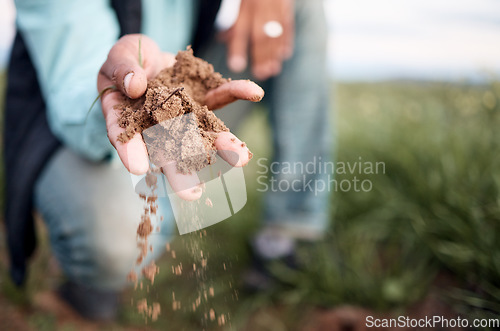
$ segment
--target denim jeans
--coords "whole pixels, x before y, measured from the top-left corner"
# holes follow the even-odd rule
[[[167,197],[159,198],[157,216],[163,215],[166,220],[153,223],[154,231],[149,237],[149,244],[153,246],[153,252],[149,252],[140,266],[135,264],[140,252],[136,244],[137,227],[144,209],[144,203],[134,191],[130,175],[117,157],[112,162],[96,163],[84,159],[67,148],[61,148],[53,157],[42,173],[36,184],[35,191],[35,206],[42,216],[48,228],[52,251],[67,278],[77,283],[104,290],[122,289],[125,285],[127,274],[134,269],[139,276],[141,268],[165,253],[165,245],[174,230],[171,220],[170,204]],[[155,230],[158,225],[160,231]]]
[[[62,148],[50,161],[38,179],[35,190],[35,205],[47,224],[53,252],[67,277],[73,281],[102,289],[121,289],[126,283],[126,275],[131,269],[141,270],[135,263],[139,250],[135,245],[137,227],[144,204],[135,193],[129,175],[117,159],[110,163],[94,163],[85,160],[66,148]],[[321,0],[296,0],[296,32],[294,56],[284,64],[282,73],[277,77],[261,83],[267,93],[263,101],[268,106],[274,150],[272,162],[277,162],[275,179],[279,182],[310,181],[328,183],[328,174],[321,172],[289,174],[283,171],[287,163],[305,163],[316,160],[328,161],[331,153],[333,136],[329,115],[328,85],[326,77],[326,24]],[[286,231],[299,238],[317,238],[323,234],[328,225],[329,192],[325,190],[318,192],[305,188],[301,190],[269,190],[266,194],[262,227],[273,227]],[[168,198],[161,198],[159,202],[159,214],[164,216],[165,221],[159,223],[160,232],[151,234],[150,240],[154,250],[142,264],[147,264],[165,251],[165,244],[175,230]],[[226,76],[235,79],[251,77],[249,72],[238,75],[232,73],[226,68],[225,46],[214,42],[203,56]],[[232,129],[236,126],[250,106],[250,102],[238,102],[217,112]]]

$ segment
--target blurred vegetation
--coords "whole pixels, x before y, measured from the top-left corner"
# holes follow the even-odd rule
[[[238,330],[246,325],[274,325],[274,330],[295,328],[301,317],[314,307],[330,307],[342,304],[358,305],[379,312],[401,311],[426,295],[438,275],[446,274],[452,286],[439,292],[463,317],[486,317],[500,315],[500,129],[500,82],[492,80],[484,85],[440,83],[393,82],[364,84],[338,84],[333,92],[336,108],[334,120],[337,131],[336,160],[346,162],[385,162],[385,174],[355,174],[359,180],[369,179],[373,186],[371,192],[337,191],[332,198],[332,225],[324,241],[316,245],[302,245],[299,253],[305,268],[293,271],[277,264],[273,270],[282,284],[271,293],[247,294],[240,289],[240,276],[250,263],[247,241],[250,235],[258,226],[262,195],[256,193],[256,161],[245,169],[249,194],[247,206],[233,218],[208,228],[205,234],[195,233],[176,238],[171,246],[176,252],[175,260],[169,252],[159,263],[161,271],[152,288],[126,292],[120,318],[122,324],[144,326],[144,319],[135,312],[135,302],[145,296],[162,304],[160,320],[147,324],[159,329],[182,330],[215,329],[219,323],[210,320],[210,309],[214,309],[216,316],[224,315],[230,326]],[[251,115],[240,134],[254,152],[255,158],[270,156],[266,142],[269,136],[265,113],[259,109]],[[29,275],[32,288],[48,288],[45,272],[49,255],[46,240],[38,258],[38,267]],[[195,273],[190,266],[198,261],[201,250],[208,259],[207,269]],[[214,297],[208,296],[195,311],[191,308],[196,299],[213,287]],[[31,323],[50,325],[53,321],[36,315]],[[184,272],[179,276],[172,274],[172,267],[182,263]],[[352,180],[353,175],[339,175],[336,181]],[[181,303],[181,309],[173,310],[173,297]]]
[[[386,176],[372,176],[374,191],[367,195],[351,192],[338,194],[334,202],[337,206],[336,221],[333,232],[340,250],[346,252],[342,257],[343,263],[350,267],[356,266],[356,273],[372,280],[382,276],[379,283],[382,301],[374,307],[383,307],[389,304],[408,303],[423,294],[416,289],[425,289],[425,285],[436,272],[445,270],[455,276],[462,290],[449,293],[464,313],[500,313],[500,230],[500,156],[499,152],[500,134],[500,83],[495,82],[485,85],[458,85],[435,83],[408,83],[402,82],[371,85],[354,85],[340,86],[338,90],[339,148],[338,159],[353,160],[360,156],[369,160],[386,162]],[[365,257],[358,265],[359,256]]]

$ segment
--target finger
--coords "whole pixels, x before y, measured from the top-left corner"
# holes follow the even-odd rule
[[[215,146],[217,150],[219,155],[231,165],[235,167],[240,167],[245,166],[249,162],[253,155],[249,150],[245,143],[240,140],[233,134],[229,132],[220,132],[215,141]]]
[[[271,38],[265,35],[262,26],[261,22],[256,22],[253,28],[252,41],[252,48],[251,52],[252,58],[252,73],[254,77],[258,80],[264,81],[271,76],[270,60],[272,60],[273,48],[277,46],[269,43]]]
[[[231,81],[220,86],[219,87],[209,91],[206,95],[205,102],[208,108],[212,110],[221,108],[230,103],[240,99],[255,102],[261,101],[264,95],[264,90],[254,82],[247,80],[238,80],[234,81]]]
[[[248,55],[248,46],[250,35],[250,21],[251,9],[248,5],[249,1],[244,1],[241,5],[239,15],[237,20],[231,29],[226,33],[228,53],[228,68],[232,71],[238,73],[242,72],[246,69],[248,60],[247,53]]]
[[[131,98],[137,98],[144,94],[147,87],[147,82],[148,78],[153,78],[162,67],[158,64],[163,58],[161,52],[156,44],[152,40],[145,36],[139,35],[126,35],[119,40],[111,49],[106,60],[101,69],[100,73],[108,78],[116,87],[120,91]]]
[[[232,28],[235,29],[229,36],[227,44],[228,50],[228,60],[227,65],[230,70],[236,73],[241,73],[246,69],[248,60],[247,58],[248,46],[248,41],[249,35],[246,30],[242,29],[240,24]]]
[[[109,140],[116,150],[123,164],[130,173],[137,175],[145,174],[149,168],[149,161],[146,147],[140,134],[135,134],[132,139],[125,143],[123,143],[118,140],[120,135],[126,130],[118,125],[118,110],[113,109],[114,105],[119,104],[122,100],[122,96],[118,91],[111,93],[106,93],[101,100],[106,123]]]
[[[261,17],[257,17],[254,21],[252,29],[252,74],[259,80],[265,80],[279,73],[281,69],[282,53],[283,36],[272,38],[267,35],[264,30],[264,26],[270,21],[277,20],[272,18],[268,19],[265,19]]]
[[[183,174],[177,171],[177,164],[174,162],[170,162],[161,168],[163,172],[167,178],[173,191],[183,200],[192,201],[196,200],[200,198],[203,192],[201,188],[201,184],[199,179],[196,173],[192,172],[188,174]]]

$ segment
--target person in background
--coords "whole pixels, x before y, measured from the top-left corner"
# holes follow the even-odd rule
[[[126,148],[115,143],[118,132],[112,106],[124,95],[137,98],[145,91],[146,81],[172,62],[172,54],[192,43],[197,55],[215,63],[215,68],[230,78],[235,71],[244,79],[251,73],[265,87],[273,137],[274,160],[278,162],[307,162],[319,157],[326,160],[331,150],[331,138],[325,64],[326,30],[321,0],[242,0],[238,17],[232,28],[224,33],[222,45],[215,41],[213,25],[221,1],[185,0],[141,1],[135,0],[66,1],[58,0],[48,1],[16,0],[17,32],[9,64],[5,121],[6,205],[5,216],[12,279],[19,287],[25,283],[27,261],[36,247],[32,210],[39,212],[47,225],[52,249],[67,279],[57,293],[84,317],[91,319],[111,319],[115,317],[119,294],[126,284],[126,276],[139,253],[134,245],[137,226],[143,206],[131,187],[128,171],[138,174],[145,171],[145,150],[140,137],[132,139]],[[261,267],[270,261],[292,255],[297,240],[319,240],[328,225],[328,192],[267,192],[262,227],[252,240],[254,254],[261,263],[249,279],[250,286],[268,284],[272,277]],[[234,81],[207,94],[207,103],[225,105],[237,99],[253,100],[262,98],[263,92],[255,83]],[[155,259],[173,232],[172,222],[163,222],[160,231],[150,236],[155,254],[150,254],[149,259]],[[97,77],[99,91],[113,82],[119,90],[102,95],[102,110],[87,111],[96,95],[95,82]],[[142,32],[144,69],[135,63],[139,36]],[[171,219],[170,207],[166,198],[159,200],[159,213]],[[283,175],[283,180],[292,181],[303,174]],[[321,180],[322,174],[310,174],[308,179]],[[234,127],[238,122],[228,117],[229,126]]]
[[[333,145],[333,132],[330,120],[329,83],[326,75],[327,31],[323,1],[313,0],[283,0],[277,1],[255,0],[242,0],[239,15],[233,26],[218,36],[224,43],[211,42],[202,54],[219,72],[236,79],[252,77],[265,89],[266,95],[262,102],[266,106],[271,129],[273,152],[271,160],[275,174],[265,174],[280,183],[288,182],[288,190],[269,190],[264,197],[264,211],[260,228],[251,240],[254,265],[244,276],[245,285],[251,290],[266,290],[272,287],[275,281],[268,269],[273,260],[280,260],[297,268],[295,255],[297,244],[303,242],[314,242],[322,238],[329,225],[330,190],[318,191],[310,190],[303,184],[321,182],[328,188],[328,174],[316,169],[311,173],[287,173],[287,164],[305,164],[313,162],[320,167],[322,162],[331,161]],[[253,105],[236,103],[218,112],[218,116],[222,118],[231,130],[236,130]]]

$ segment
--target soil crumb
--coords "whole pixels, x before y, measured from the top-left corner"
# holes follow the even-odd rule
[[[144,201],[145,205],[143,211],[140,222],[137,229],[137,245],[139,249],[139,255],[135,263],[139,265],[143,262],[148,253],[153,251],[153,246],[149,244],[148,239],[153,230],[153,225],[152,218],[157,218],[156,211],[158,207],[158,198],[155,192],[157,188],[157,178],[155,174],[159,172],[157,169],[149,169],[146,175],[146,184],[151,189],[151,193],[145,194],[139,194],[140,198]],[[137,304],[137,308],[138,312],[147,318],[151,318],[153,321],[157,319],[160,312],[160,306],[158,303],[154,303],[150,306],[147,305],[146,299],[140,299]],[[159,272],[159,268],[153,260],[149,265],[142,267],[141,275],[150,280],[151,284],[153,286],[155,277]],[[134,289],[138,288],[139,277],[135,270],[131,270],[127,277],[128,281],[134,283]],[[140,280],[139,287],[142,291],[143,288],[143,282]],[[149,284],[146,288],[149,294]],[[157,225],[157,233],[160,229]]]
[[[155,264],[154,260],[152,263],[142,269],[142,274],[143,274],[145,278],[149,279],[151,282],[151,284],[155,284],[154,283],[155,276],[159,273],[159,267]]]
[[[127,276],[127,280],[132,283],[134,283],[134,289],[136,289],[138,284],[138,278],[136,272],[132,270],[132,272],[131,270]]]
[[[148,306],[147,301],[147,299],[142,299],[138,301],[137,306],[137,311],[144,316],[151,318],[152,321],[156,321],[161,312],[161,308],[159,303],[155,302],[150,306]]]
[[[141,238],[145,238],[149,236],[153,230],[153,228],[150,217],[147,215],[143,215],[141,222],[138,227],[137,232],[137,233]]]
[[[160,72],[156,78],[148,82],[148,87],[144,96],[138,99],[128,99],[116,108],[121,111],[118,123],[126,131],[119,136],[119,142],[126,143],[137,133],[142,133],[152,162],[161,167],[172,161],[176,162],[177,170],[184,174],[199,170],[215,161],[216,150],[214,144],[216,133],[229,130],[221,120],[215,116],[213,112],[203,105],[206,92],[230,81],[222,77],[220,73],[214,72],[213,66],[207,62],[194,56],[192,50],[189,46],[186,51],[181,51],[177,54],[175,65]],[[151,130],[144,131],[154,126]]]

